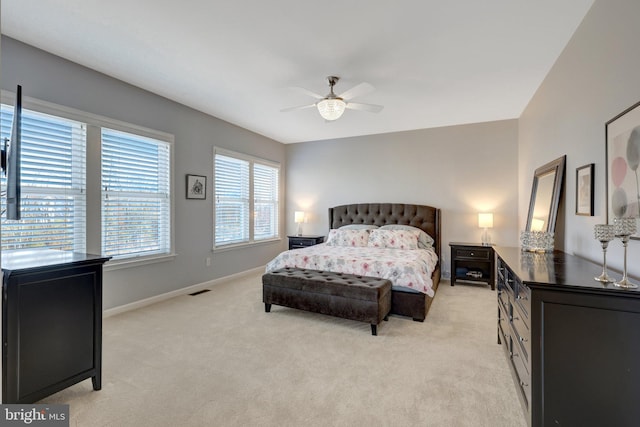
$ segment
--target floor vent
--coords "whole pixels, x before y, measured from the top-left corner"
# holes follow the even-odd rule
[[[193,296],[199,295],[203,293],[209,292],[211,290],[207,289],[203,289],[205,290],[201,290],[190,294],[188,295]]]

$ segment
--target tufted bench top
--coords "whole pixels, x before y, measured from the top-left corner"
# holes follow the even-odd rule
[[[391,282],[387,279],[325,271],[294,268],[283,268],[264,274],[262,283],[272,286],[343,297],[368,301],[379,301],[381,296],[391,291]]]

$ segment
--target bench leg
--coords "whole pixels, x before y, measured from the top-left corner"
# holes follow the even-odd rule
[[[376,336],[377,334],[377,325],[373,324],[371,324],[371,329],[372,335]]]
[[[388,321],[389,315],[386,315],[383,319],[384,321]]]
[[[268,312],[266,313],[270,312],[271,306],[271,304],[267,303],[265,303],[265,312]]]

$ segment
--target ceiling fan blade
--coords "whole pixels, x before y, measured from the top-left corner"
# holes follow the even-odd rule
[[[304,105],[291,107],[285,108],[280,110],[280,112],[287,112],[309,108],[315,107],[316,104],[307,104],[309,105]]]
[[[380,105],[371,104],[355,103],[349,102],[346,104],[346,108],[351,109],[364,111],[376,113],[380,112],[384,107]]]
[[[316,99],[322,99],[325,97],[316,93],[301,87],[292,87],[290,88],[299,92],[307,95],[312,97]]]
[[[369,83],[363,82],[342,93],[338,96],[346,100],[349,100],[359,96],[362,96],[376,89]]]

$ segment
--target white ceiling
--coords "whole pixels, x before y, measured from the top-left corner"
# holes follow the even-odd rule
[[[321,1],[281,0],[2,0],[1,25],[3,34],[284,143],[301,142],[514,118],[519,116],[587,12],[594,0],[394,0],[327,0]],[[349,110],[336,122],[325,122],[314,109],[282,113],[283,108],[315,102],[312,98],[291,89],[294,85],[325,95],[328,75],[342,77],[335,90],[338,94],[365,80],[377,89],[353,101],[385,105],[380,114]]]

